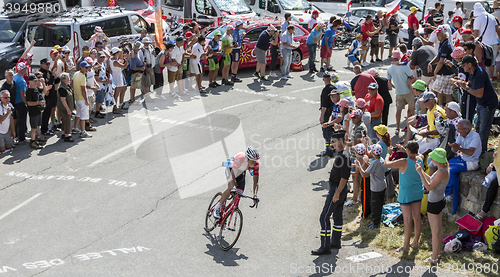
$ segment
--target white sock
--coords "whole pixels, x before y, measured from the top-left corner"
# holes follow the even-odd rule
[[[174,88],[175,83],[169,83],[170,93],[173,94],[175,93]]]

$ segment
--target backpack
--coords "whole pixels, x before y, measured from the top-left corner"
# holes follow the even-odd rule
[[[487,45],[480,41],[476,41],[477,44],[481,44],[480,45],[483,49],[483,51],[484,57],[483,57],[485,65],[486,66],[488,67],[492,65],[494,58],[493,54],[493,50],[491,46]]]

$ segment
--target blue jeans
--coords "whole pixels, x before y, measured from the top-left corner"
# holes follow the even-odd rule
[[[477,114],[477,118],[476,125],[475,127],[478,134],[480,135],[482,147],[482,152],[488,151],[487,150],[487,143],[495,113],[495,109],[494,108],[490,108],[486,106],[482,106],[478,104],[476,107]]]
[[[378,126],[378,125],[382,124],[382,117],[380,117],[376,119],[372,119],[370,123],[370,129],[368,133],[370,138],[374,144],[375,143],[378,142],[377,133],[374,129],[374,127]]]
[[[450,171],[450,175],[448,184],[445,191],[445,195],[449,195],[453,194],[453,214],[455,214],[458,208],[459,200],[459,183],[460,173],[467,171],[467,165],[465,161],[460,157],[456,157],[449,161]]]
[[[290,72],[290,68],[292,56],[292,51],[293,50],[289,49],[282,48],[281,51],[283,59],[282,73],[282,77],[288,76]]]
[[[310,70],[316,67],[315,66],[314,62],[316,57],[317,44],[307,44],[307,46],[309,54],[309,62],[308,60],[309,70]]]

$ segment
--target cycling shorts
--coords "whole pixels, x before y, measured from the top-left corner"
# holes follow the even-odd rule
[[[214,70],[219,69],[219,64],[218,60],[210,59],[208,60],[209,64],[209,70],[212,70],[210,71]]]
[[[246,172],[245,170],[242,174],[237,177],[236,178],[236,188],[242,190],[240,191],[244,191],[245,187],[245,176]],[[233,179],[231,172],[231,168],[227,168],[225,169],[226,179],[228,183]]]

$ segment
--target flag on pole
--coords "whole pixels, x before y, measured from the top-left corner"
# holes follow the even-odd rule
[[[113,7],[117,5],[116,0],[107,0],[107,7]]]
[[[400,8],[402,0],[396,0],[390,3],[385,5],[387,11],[387,16],[391,16],[393,14],[398,12]]]
[[[347,10],[349,13],[350,9],[350,8],[352,4],[352,1],[353,0],[349,1],[348,5],[347,9],[348,8]]]
[[[162,5],[161,0],[155,0],[155,6],[154,4],[155,10],[155,39],[158,46],[161,50],[165,49],[165,47],[163,43],[163,37],[162,16],[162,8],[161,10]]]

